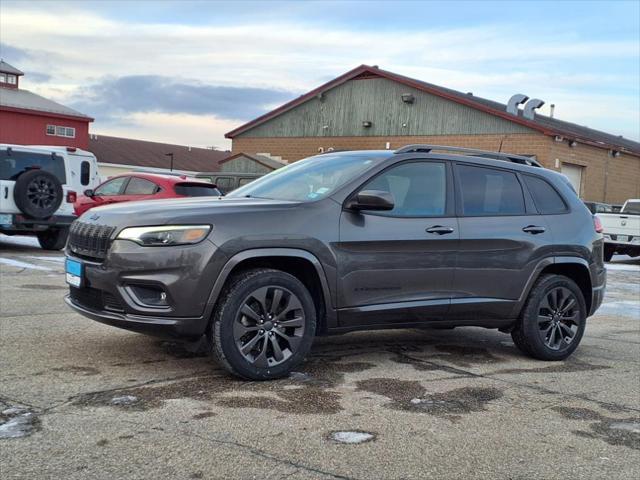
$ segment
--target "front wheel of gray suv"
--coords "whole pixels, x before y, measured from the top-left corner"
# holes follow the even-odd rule
[[[311,295],[302,282],[288,273],[271,269],[252,269],[234,276],[221,294],[214,316],[211,331],[215,354],[221,364],[232,374],[252,380],[266,380],[278,378],[288,375],[294,367],[301,363],[311,348],[316,328],[316,310]]]
[[[527,300],[515,329],[511,333],[513,341],[521,351],[537,359],[551,361],[563,360],[572,354],[579,344],[585,329],[587,314],[585,301],[582,292],[575,282],[569,278],[561,275],[550,274],[541,276],[532,289]]]

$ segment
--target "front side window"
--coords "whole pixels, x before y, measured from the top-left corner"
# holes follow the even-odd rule
[[[458,171],[463,214],[471,216],[525,215],[525,206],[522,188],[514,173],[500,170],[466,165],[458,165]]]
[[[154,183],[148,180],[136,177],[132,177],[127,186],[125,192],[126,195],[153,195],[158,191],[159,187]]]
[[[127,177],[119,177],[108,181],[104,183],[95,189],[95,195],[99,196],[103,196],[118,195],[120,192],[124,183],[127,179]]]
[[[361,190],[378,190],[388,192],[394,197],[394,207],[391,211],[375,212],[379,215],[398,217],[426,217],[441,216],[445,215],[446,199],[446,167],[444,163],[426,162],[412,162],[395,166],[385,171],[366,184]]]
[[[305,202],[319,200],[328,196],[344,185],[375,165],[376,157],[372,158],[371,153],[357,152],[327,154],[311,157],[280,168],[234,191],[229,197],[250,197]],[[220,183],[216,182],[218,186],[224,188]]]
[[[533,198],[536,207],[539,213],[544,214],[555,214],[567,212],[567,207],[563,199],[551,185],[546,181],[540,178],[528,175],[523,176],[526,185]],[[598,207],[596,204],[595,208],[597,212]]]

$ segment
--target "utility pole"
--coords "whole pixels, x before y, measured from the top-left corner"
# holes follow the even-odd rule
[[[174,158],[174,154],[172,151],[171,153],[167,153],[164,155],[170,157],[170,171],[173,171]]]

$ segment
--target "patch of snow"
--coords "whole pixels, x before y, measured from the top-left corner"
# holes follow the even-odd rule
[[[415,405],[431,405],[442,404],[446,404],[446,401],[442,400],[425,399],[415,398],[411,400],[411,403]]]
[[[46,271],[51,271],[51,269],[46,267],[36,265],[29,263],[16,260],[8,258],[0,257],[0,264],[3,264],[19,268],[35,270]]]
[[[125,396],[114,397],[112,398],[110,403],[113,405],[122,406],[128,406],[133,404],[137,402],[138,398],[134,396],[130,395],[123,395]]]
[[[609,425],[609,428],[628,431],[633,433],[640,434],[640,422],[616,422]]]
[[[29,256],[28,258],[47,261],[59,263],[61,263],[65,262],[65,257],[63,256]]]
[[[612,302],[604,302],[598,310],[598,314],[612,315],[616,315],[624,317],[640,318],[640,301],[616,301]]]
[[[37,237],[33,236],[20,236],[16,235],[14,236],[0,235],[0,243],[12,244],[13,245],[30,247],[41,248],[38,242]]]
[[[640,265],[634,264],[611,263],[605,263],[607,270],[618,271],[629,271],[640,272]]]
[[[23,408],[17,407],[11,407],[2,412],[3,416],[9,417],[7,420],[0,424],[0,439],[17,438],[28,436],[35,431],[37,423],[37,416],[33,413]]]
[[[332,433],[330,436],[331,439],[339,443],[350,444],[358,444],[373,440],[375,437],[375,435],[371,433],[360,431],[337,431]]]

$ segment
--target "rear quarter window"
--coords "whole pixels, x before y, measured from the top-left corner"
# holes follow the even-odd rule
[[[54,154],[24,152],[18,151],[9,151],[3,148],[0,152],[0,179],[5,180],[16,180],[19,175],[30,169],[38,168],[51,173],[59,180],[61,184],[66,184],[66,176],[64,160],[62,156]]]
[[[558,214],[567,212],[568,210],[566,203],[560,195],[547,181],[540,178],[528,175],[523,175],[524,181],[533,198],[535,206],[540,214]]]
[[[215,185],[210,185],[190,183],[181,183],[174,186],[175,193],[179,195],[191,197],[214,196],[220,196],[221,193]]]

